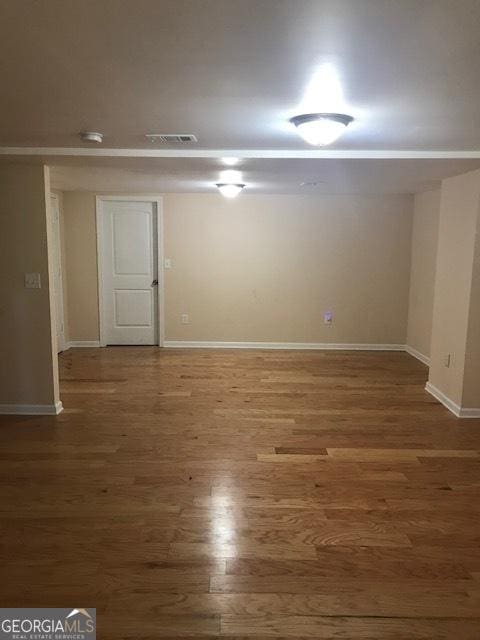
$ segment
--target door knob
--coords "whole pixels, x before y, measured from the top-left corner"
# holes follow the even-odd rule
[[[158,280],[156,279],[154,279],[151,284],[152,288],[153,286],[157,286],[158,284]]]

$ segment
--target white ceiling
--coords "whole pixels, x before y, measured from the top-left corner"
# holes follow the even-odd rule
[[[239,171],[238,180],[247,183],[246,193],[321,193],[368,194],[413,193],[430,189],[438,186],[442,178],[475,169],[480,167],[480,160],[392,160],[284,159],[247,159],[232,169]],[[127,192],[211,192],[216,190],[214,184],[223,180],[221,172],[228,169],[220,160],[204,158],[153,158],[121,159],[91,158],[89,167],[82,165],[85,159],[71,158],[68,165],[51,167],[51,179],[53,187],[62,190],[81,190]],[[319,184],[301,186],[302,182],[315,182]]]
[[[0,30],[0,85],[3,89],[0,107],[0,146],[79,146],[77,133],[84,128],[103,131],[107,147],[142,147],[145,132],[195,133],[201,148],[309,148],[285,122],[302,108],[346,111],[357,118],[335,146],[348,149],[480,149],[480,0],[2,0]],[[305,96],[310,81],[325,64],[338,76],[344,98],[321,87]]]
[[[436,185],[441,178],[480,167],[480,0],[24,0],[20,1],[1,0],[0,40],[0,155],[9,151],[1,147],[29,147],[24,157],[4,155],[4,160],[49,162],[56,188],[127,191],[208,191],[219,178],[220,159],[207,156],[221,149],[250,150],[251,159],[242,162],[243,179],[251,192],[292,193],[309,191],[335,193],[393,193],[421,191]],[[383,150],[389,158],[403,150],[405,157],[432,150],[441,158],[453,150],[478,159],[361,160],[314,158],[323,155],[300,139],[287,119],[304,111],[341,111],[355,116],[355,121],[326,153],[373,155]],[[185,146],[151,145],[143,136],[152,133],[194,133],[200,142]],[[104,145],[93,148],[79,142],[78,132],[87,129],[105,133]],[[162,153],[199,153],[200,158],[141,158],[144,148]],[[76,157],[81,149],[105,152],[105,157]],[[136,150],[132,157],[114,158],[115,149]],[[76,147],[61,157],[51,147]],[[303,181],[323,182],[315,187],[299,187]],[[261,159],[262,151],[278,157]]]

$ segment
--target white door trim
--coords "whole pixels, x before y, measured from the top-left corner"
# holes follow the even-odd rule
[[[117,194],[119,195],[96,196],[96,225],[97,247],[98,289],[99,324],[100,346],[105,348],[106,344],[106,326],[104,317],[103,290],[103,274],[104,270],[103,261],[103,218],[104,214],[103,203],[108,201],[139,202],[150,202],[156,204],[157,218],[157,235],[158,307],[157,311],[158,319],[157,344],[163,347],[165,331],[164,279],[163,216],[163,200],[161,196],[135,195],[129,195]]]
[[[52,211],[51,222],[53,229],[53,241],[55,244],[54,254],[55,260],[54,269],[59,271],[59,287],[55,286],[55,334],[60,337],[57,340],[57,352],[63,352],[67,347],[65,337],[65,314],[63,290],[62,248],[61,241],[60,214],[60,201],[58,195],[52,192],[49,199],[56,201],[56,211]],[[61,330],[59,331],[57,326],[58,320],[58,313],[57,304],[60,308],[61,320]],[[58,280],[55,273],[53,281],[56,286]]]

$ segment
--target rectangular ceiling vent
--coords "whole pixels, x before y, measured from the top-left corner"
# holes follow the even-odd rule
[[[169,144],[176,143],[194,143],[198,142],[197,137],[192,134],[147,134],[146,138],[153,143],[165,143]]]

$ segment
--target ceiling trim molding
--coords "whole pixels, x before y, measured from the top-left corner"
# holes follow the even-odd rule
[[[113,157],[138,158],[209,158],[238,157],[244,159],[411,159],[480,159],[480,150],[459,150],[455,151],[441,150],[434,151],[428,150],[380,150],[376,149],[358,150],[339,150],[333,149],[311,150],[279,149],[274,150],[260,149],[190,149],[106,148],[62,147],[0,147],[0,156],[42,156]]]

